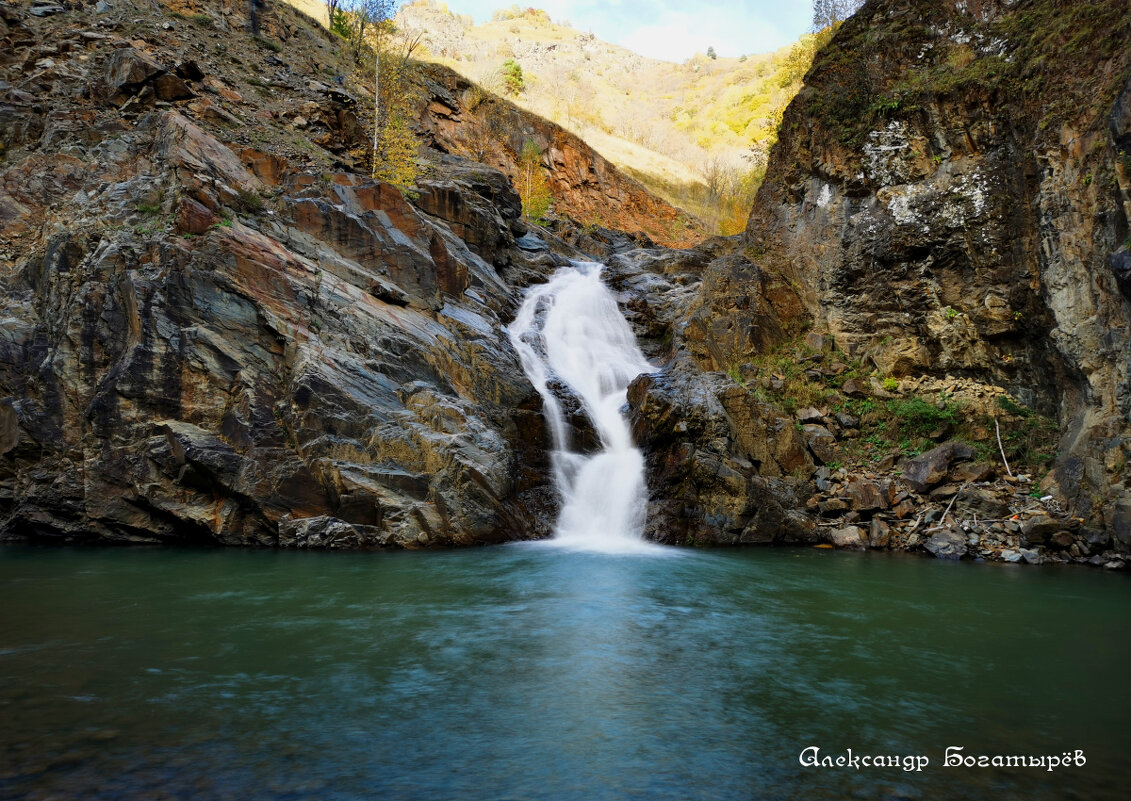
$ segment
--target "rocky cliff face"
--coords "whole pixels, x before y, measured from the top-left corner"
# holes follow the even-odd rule
[[[525,378],[504,331],[523,284],[564,263],[520,223],[518,199],[504,174],[459,158],[437,156],[433,177],[421,180],[415,205],[394,189],[344,169],[357,120],[346,93],[295,77],[289,65],[236,29],[224,38],[246,43],[241,59],[261,62],[259,75],[288,84],[290,108],[248,102],[219,51],[201,46],[219,27],[116,2],[114,12],[54,5],[43,16],[3,7],[3,153],[0,175],[0,396],[0,536],[131,541],[183,540],[304,547],[418,546],[479,543],[546,535],[554,513],[539,398]],[[290,34],[299,54],[317,58],[322,34],[282,7],[259,22]],[[236,128],[258,113],[259,127]]]
[[[648,453],[651,498],[649,535],[666,542],[819,542],[836,547],[924,550],[941,557],[1083,562],[1120,568],[1131,550],[1131,503],[1125,467],[1131,440],[1128,375],[1130,320],[1126,284],[1128,97],[1128,18],[1124,3],[935,3],[890,1],[869,2],[820,55],[786,118],[745,235],[680,252],[629,252],[612,258],[610,276],[626,296],[631,319],[663,371],[637,380],[628,393],[637,435]],[[1047,442],[1055,423],[1041,415],[1059,418],[1059,449]]]
[[[759,265],[797,288],[807,316],[849,356],[859,357],[893,379],[926,376],[966,378],[1005,388],[1029,407],[1060,416],[1062,456],[1042,485],[1079,515],[1101,522],[1131,545],[1131,492],[1126,465],[1131,452],[1131,311],[1127,289],[1131,72],[1131,19],[1125,2],[871,0],[817,57],[802,92],[789,109],[745,238]],[[732,361],[743,361],[753,348],[716,338]]]

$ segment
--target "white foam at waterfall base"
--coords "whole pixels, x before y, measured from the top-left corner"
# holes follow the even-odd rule
[[[520,356],[525,373],[542,396],[554,446],[552,462],[562,507],[553,538],[547,542],[557,546],[614,553],[668,551],[642,539],[647,501],[643,455],[632,442],[631,430],[621,410],[627,404],[626,389],[636,376],[654,371],[637,346],[636,341],[613,296],[600,277],[602,264],[580,262],[556,272],[546,284],[530,288],[508,334]],[[601,450],[591,455],[574,451],[561,403],[547,385],[554,378],[568,385],[579,398],[601,442]]]

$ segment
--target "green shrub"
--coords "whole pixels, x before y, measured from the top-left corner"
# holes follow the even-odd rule
[[[941,428],[959,425],[959,404],[952,402],[942,402],[941,406],[929,403],[919,398],[889,400],[887,404],[888,411],[902,432],[927,436]]]
[[[505,92],[510,95],[515,96],[525,90],[525,82],[522,67],[512,58],[505,60],[502,66],[502,75]]]
[[[263,209],[264,204],[262,199],[258,193],[252,190],[239,190],[238,195],[238,205],[240,210],[251,213],[257,212]]]
[[[283,48],[282,44],[265,38],[260,36],[253,36],[254,40],[260,45],[270,50],[275,53],[279,53],[282,52]]]
[[[1022,417],[1029,417],[1032,413],[1030,410],[1016,403],[1008,395],[1000,395],[997,399],[997,405],[1005,412]]]
[[[344,40],[349,40],[352,33],[351,22],[347,13],[341,10],[335,10],[333,14],[333,18],[330,22],[330,32],[335,35]]]

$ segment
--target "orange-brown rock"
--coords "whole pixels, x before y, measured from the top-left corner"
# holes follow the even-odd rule
[[[701,223],[647,191],[639,182],[620,171],[576,135],[501,98],[488,95],[455,72],[439,65],[427,65],[425,71],[426,100],[421,110],[422,122],[434,146],[447,152],[467,156],[505,172],[514,182],[520,175],[519,159],[526,141],[533,141],[543,154],[542,163],[554,200],[554,213],[584,224],[599,221],[604,225],[631,233],[642,232],[659,244],[680,248],[702,240],[706,235]]]

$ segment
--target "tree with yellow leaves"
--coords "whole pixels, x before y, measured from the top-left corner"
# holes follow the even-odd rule
[[[359,65],[373,57],[372,76],[374,95],[374,112],[371,169],[372,176],[407,190],[412,186],[419,172],[418,160],[419,141],[411,126],[416,90],[410,75],[412,54],[421,41],[419,36],[412,38],[398,37],[394,20],[400,0],[355,0],[347,7],[352,16],[351,39],[354,45],[355,58]]]
[[[522,203],[522,213],[525,218],[539,225],[543,224],[543,219],[553,203],[553,199],[545,173],[542,167],[542,151],[533,139],[527,139],[519,156],[520,173],[517,187]]]

